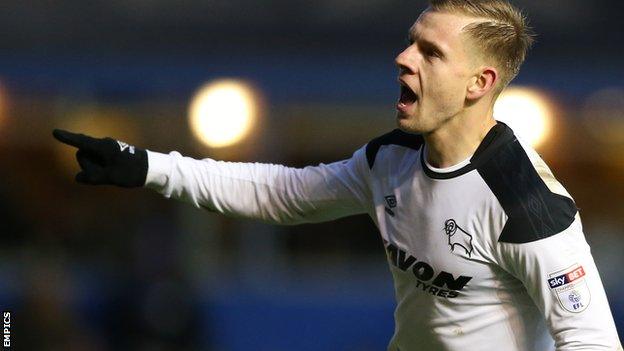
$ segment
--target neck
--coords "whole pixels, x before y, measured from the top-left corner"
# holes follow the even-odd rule
[[[496,124],[491,107],[486,111],[478,111],[482,113],[470,113],[460,114],[450,119],[437,129],[423,135],[427,148],[427,160],[433,167],[440,168],[445,168],[450,167],[464,160],[474,153],[488,132]]]

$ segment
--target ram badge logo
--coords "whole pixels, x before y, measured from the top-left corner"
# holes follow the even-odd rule
[[[464,249],[467,255],[470,257],[473,250],[472,240],[472,236],[460,227],[459,227],[454,219],[446,219],[444,230],[448,238],[448,244],[453,252],[456,247]]]

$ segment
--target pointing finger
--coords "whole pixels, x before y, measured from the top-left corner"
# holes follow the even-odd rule
[[[92,144],[95,140],[94,138],[81,134],[74,133],[64,130],[58,129],[54,129],[53,136],[59,141],[68,145],[76,147],[80,149],[83,148],[89,149],[90,144]]]

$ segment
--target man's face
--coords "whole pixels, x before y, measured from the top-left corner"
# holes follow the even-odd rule
[[[410,45],[395,58],[399,69],[399,82],[401,86],[401,93],[397,106],[397,121],[400,129],[414,133],[427,133],[435,130],[465,109],[467,88],[474,74],[475,55],[471,50],[472,43],[466,34],[462,33],[462,28],[476,19],[442,12],[426,11],[419,18],[409,31]]]

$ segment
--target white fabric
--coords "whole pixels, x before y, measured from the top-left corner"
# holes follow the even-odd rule
[[[424,158],[423,160],[428,168],[438,173],[450,173],[460,169],[470,164],[470,160],[472,156],[471,156],[456,164],[448,167],[441,168],[432,166],[428,161],[428,155],[426,146],[423,146]]]
[[[392,351],[443,350],[541,351],[556,350],[622,350],[604,290],[584,235],[579,217],[564,231],[548,238],[524,244],[501,243],[497,240],[507,220],[504,209],[476,170],[454,178],[441,180],[429,178],[422,170],[419,151],[396,145],[383,145],[378,152],[373,169],[369,169],[364,148],[359,149],[349,160],[300,169],[277,165],[233,163],[186,158],[173,151],[170,155],[148,152],[149,168],[146,185],[164,195],[231,216],[253,218],[272,223],[291,224],[326,221],[358,213],[368,213],[376,224],[386,246],[397,298],[395,316],[396,330],[388,348]],[[551,190],[567,194],[535,152],[527,149],[530,159]],[[562,273],[579,272],[578,267],[582,267],[583,276],[559,290],[550,288],[548,280]]]

